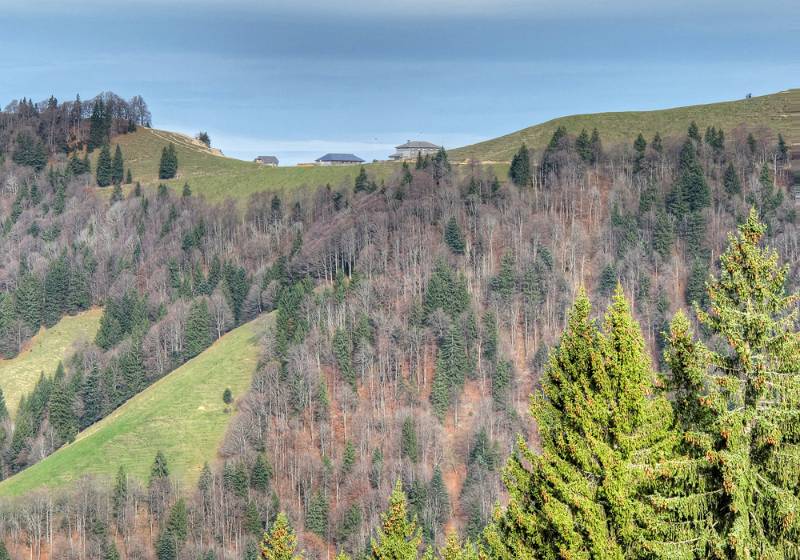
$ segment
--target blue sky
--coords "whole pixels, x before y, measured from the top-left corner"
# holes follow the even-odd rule
[[[489,138],[565,114],[676,106],[758,95],[800,85],[800,2],[787,0],[742,1],[524,0],[293,0],[194,0],[38,1],[0,0],[0,106],[22,96],[43,99],[54,93],[58,98],[88,97],[107,89],[126,97],[141,93],[150,106],[156,127],[191,133],[207,129],[215,145],[231,156],[250,159],[259,154],[275,154],[286,164],[312,160],[328,151],[353,152],[366,159],[385,158],[395,145],[410,139],[423,139],[453,147]]]

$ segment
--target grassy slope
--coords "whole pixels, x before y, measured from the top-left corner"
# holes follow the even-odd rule
[[[791,128],[788,107],[800,101],[800,88],[784,92],[742,100],[653,111],[603,113],[568,116],[559,118],[493,139],[450,151],[452,161],[461,161],[472,159],[483,161],[508,161],[523,142],[532,148],[544,148],[558,126],[565,126],[570,134],[578,134],[584,127],[589,133],[594,128],[599,129],[603,143],[607,146],[631,142],[640,131],[649,140],[657,132],[666,137],[684,134],[690,122],[695,120],[703,132],[707,126],[722,127],[726,134],[743,123],[752,128],[763,126],[787,135]]]
[[[25,350],[13,359],[0,361],[0,387],[3,391],[10,412],[13,416],[17,408],[21,396],[30,392],[34,387],[41,373],[49,376],[53,374],[59,362],[67,356],[72,345],[79,340],[93,340],[99,326],[102,310],[98,308],[73,316],[64,317],[55,325],[49,329],[44,329],[32,338]]]
[[[204,462],[213,460],[233,412],[225,413],[222,398],[223,389],[230,386],[235,398],[242,395],[248,387],[257,363],[259,352],[257,340],[268,318],[261,317],[230,332],[205,351],[130,400],[112,414],[81,433],[75,442],[62,448],[49,457],[0,484],[0,496],[17,496],[37,488],[63,486],[89,473],[112,477],[122,464],[128,472],[145,482],[155,454],[160,449],[165,453],[172,474],[183,482],[191,483],[195,481]]]
[[[175,133],[153,129],[140,128],[135,133],[122,135],[115,138],[121,147],[126,166],[131,168],[134,180],[140,181],[144,186],[153,187],[162,182],[179,190],[188,181],[194,193],[202,194],[208,201],[219,201],[229,197],[239,200],[246,200],[252,193],[265,190],[280,191],[305,186],[314,187],[330,183],[335,189],[343,185],[351,186],[359,170],[359,166],[323,167],[287,167],[269,168],[253,163],[217,155],[189,137]],[[169,181],[159,181],[157,176],[161,150],[169,143],[174,143],[178,152],[179,168],[178,177]],[[378,180],[389,177],[399,169],[399,165],[393,162],[367,165],[369,173]]]

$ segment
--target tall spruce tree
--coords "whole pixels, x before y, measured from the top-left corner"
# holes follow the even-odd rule
[[[280,512],[277,516],[269,532],[265,533],[260,546],[262,560],[301,560],[303,556],[295,554],[297,543],[297,538],[295,533],[291,526],[285,513]]]
[[[448,221],[445,227],[444,236],[444,240],[452,252],[459,255],[464,254],[465,250],[465,242],[463,234],[456,218],[453,215]]]
[[[676,441],[669,430],[671,413],[669,402],[652,396],[655,378],[640,330],[619,287],[606,316],[602,334],[590,316],[590,303],[583,291],[578,295],[559,345],[552,351],[540,392],[532,399],[531,412],[539,428],[542,452],[537,454],[520,439],[503,475],[510,496],[508,508],[498,512],[485,534],[493,559],[571,558],[604,559],[646,557],[654,548],[662,522],[651,500],[651,478],[648,466],[670,456]]]
[[[124,179],[124,174],[125,170],[123,157],[120,145],[118,143],[116,146],[111,168],[111,183],[115,185],[121,185]]]
[[[690,211],[696,211],[702,209],[710,204],[710,191],[706,181],[702,167],[697,157],[695,147],[691,140],[687,139],[682,148],[679,157],[679,175],[675,188],[679,188],[682,190]]]
[[[212,342],[212,333],[211,317],[206,299],[204,298],[198,298],[193,301],[189,310],[188,316],[186,320],[184,350],[185,358],[189,359],[198,355],[204,350],[210,346]]]
[[[96,182],[99,187],[107,187],[112,183],[113,175],[113,165],[109,146],[104,144],[97,159],[96,168]]]
[[[178,159],[176,150],[174,144],[171,143],[167,146],[163,147],[159,167],[159,179],[171,179],[176,176],[178,168]]]
[[[371,559],[376,560],[417,560],[418,550],[422,542],[421,530],[417,525],[416,518],[409,520],[407,509],[407,499],[399,479],[395,485],[389,500],[388,510],[381,517],[381,525],[376,531],[376,536],[371,541]]]
[[[709,350],[694,341],[684,318],[678,316],[673,323],[668,354],[677,411],[686,431],[688,457],[696,459],[696,468],[684,469],[684,476],[694,493],[687,496],[696,505],[685,514],[692,519],[710,515],[709,530],[695,538],[703,545],[697,556],[740,559],[771,558],[797,558],[800,553],[800,518],[796,515],[800,507],[800,429],[800,335],[797,328],[799,294],[785,294],[788,266],[779,266],[777,253],[760,245],[766,229],[753,208],[736,235],[730,235],[728,249],[720,256],[720,275],[708,281],[709,311],[697,310],[698,319],[715,343]]]
[[[515,155],[513,156],[509,170],[509,177],[516,186],[530,186],[532,182],[532,174],[529,151],[526,145],[523,143]]]

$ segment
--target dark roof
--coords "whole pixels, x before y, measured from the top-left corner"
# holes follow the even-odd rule
[[[321,157],[316,160],[318,162],[354,162],[359,163],[364,162],[364,160],[352,154],[334,153],[329,153]]]
[[[424,141],[407,141],[407,143],[396,147],[396,149],[409,148],[418,148],[437,149],[441,146]]]
[[[276,156],[259,156],[255,158],[255,161],[262,163],[277,164],[280,162]]]

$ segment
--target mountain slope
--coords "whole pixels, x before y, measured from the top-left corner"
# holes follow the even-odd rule
[[[577,134],[584,128],[590,133],[594,127],[600,131],[603,144],[607,146],[631,142],[640,131],[649,141],[657,131],[663,137],[683,135],[692,120],[696,121],[702,132],[709,126],[721,127],[726,133],[743,124],[752,129],[762,127],[787,135],[792,127],[789,108],[800,103],[800,88],[773,94],[734,101],[650,111],[615,112],[567,116],[555,119],[493,139],[450,151],[451,161],[461,161],[473,159],[480,161],[508,161],[524,141],[530,148],[540,149],[546,146],[556,128],[564,125],[570,134]]]
[[[359,171],[359,166],[308,167],[286,167],[270,168],[254,163],[223,156],[191,138],[179,133],[140,127],[136,132],[115,137],[113,144],[119,144],[122,150],[126,168],[130,166],[134,181],[140,181],[144,187],[153,187],[162,182],[179,191],[187,181],[194,193],[201,194],[209,201],[218,201],[230,197],[245,202],[251,193],[267,190],[278,191],[292,189],[306,185],[314,187],[329,184],[335,189],[343,185],[352,186]],[[179,161],[178,176],[174,179],[163,181],[158,180],[158,173],[161,150],[170,143],[175,145]],[[399,169],[399,165],[393,162],[367,165],[371,176],[377,180],[388,177]],[[98,152],[93,153],[93,167]]]
[[[35,465],[0,483],[0,496],[17,496],[38,488],[63,486],[87,474],[112,477],[122,464],[131,475],[145,481],[156,452],[161,449],[166,455],[171,473],[184,482],[195,480],[204,462],[212,462],[233,413],[225,411],[222,395],[225,388],[230,387],[235,398],[241,396],[248,387],[259,357],[258,339],[270,316],[265,316],[241,326],[225,335],[208,349],[134,397],[113,413],[80,434],[76,440]]]
[[[98,329],[103,309],[97,308],[72,316],[66,316],[51,328],[42,330],[29,341],[26,348],[17,356],[8,360],[0,360],[0,387],[3,391],[9,411],[13,417],[22,396],[32,391],[41,373],[50,376],[54,373],[58,363],[66,358],[72,345],[81,340],[92,341]]]

